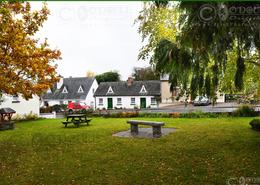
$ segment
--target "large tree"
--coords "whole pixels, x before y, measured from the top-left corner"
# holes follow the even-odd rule
[[[174,30],[176,30],[174,38],[167,36],[162,36],[159,42],[154,43],[155,47],[153,50],[151,63],[156,67],[157,71],[170,74],[170,80],[173,86],[179,86],[183,90],[190,93],[194,97],[198,94],[208,94],[212,97],[216,96],[216,91],[219,90],[219,86],[227,73],[226,72],[228,53],[232,52],[236,56],[232,58],[235,62],[234,85],[237,91],[242,91],[244,87],[244,74],[246,74],[247,64],[252,65],[249,67],[259,67],[259,51],[260,47],[259,28],[260,22],[254,14],[242,15],[236,19],[229,15],[230,9],[235,10],[243,7],[246,9],[255,7],[257,3],[245,2],[231,2],[219,3],[213,2],[209,3],[199,2],[180,2],[161,6],[156,3],[150,5],[149,11],[155,12],[158,8],[168,12],[173,10],[177,11],[176,15],[178,15]],[[139,19],[140,25],[140,33],[144,36],[150,38],[155,37],[154,29],[147,30],[149,22],[152,18],[152,13],[148,14],[141,13],[143,19]],[[155,21],[167,25],[170,20],[166,17],[161,20]]]
[[[133,69],[133,73],[132,76],[133,76],[135,80],[141,81],[148,80],[160,80],[160,75],[153,70],[152,67],[146,67],[142,68],[138,67],[136,67]]]
[[[46,39],[42,42],[35,38],[36,33],[47,19],[49,12],[45,3],[40,11],[32,11],[29,2],[15,2],[1,1],[0,4],[0,77],[0,92],[12,95],[16,95],[20,94],[27,99],[32,97],[33,93],[39,95],[50,87],[59,80],[59,78],[56,72],[56,67],[55,60],[60,59],[61,51],[51,49],[48,44]]]
[[[115,82],[120,81],[120,74],[116,71],[111,71],[107,72],[100,74],[95,76],[97,77],[95,77],[98,83],[105,82]]]

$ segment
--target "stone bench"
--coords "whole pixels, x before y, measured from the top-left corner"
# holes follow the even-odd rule
[[[127,123],[131,125],[131,134],[135,135],[138,134],[138,125],[143,125],[152,126],[153,128],[153,136],[156,137],[160,137],[162,135],[161,130],[161,126],[163,126],[166,124],[163,122],[158,122],[150,121],[134,120],[128,120]]]

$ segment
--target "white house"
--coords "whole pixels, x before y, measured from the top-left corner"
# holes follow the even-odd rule
[[[12,96],[4,94],[2,100],[3,100],[0,104],[0,108],[4,108],[7,107],[11,108],[16,111],[16,114],[22,115],[31,113],[39,115],[40,100],[38,96],[34,96],[30,99],[29,100],[25,100],[23,97],[19,96]]]
[[[139,108],[155,108],[159,106],[157,100],[160,95],[160,81],[134,81],[133,78],[129,78],[125,83],[124,81],[118,82],[104,82],[99,84],[99,86],[94,95],[95,99],[95,107],[100,109],[107,108],[105,109],[123,108],[132,109],[136,107]]]
[[[48,90],[42,97],[42,100],[45,106],[46,105],[48,104],[50,106],[58,104],[67,104],[70,102],[84,102],[88,105],[94,107],[94,94],[97,88],[98,88],[98,84],[95,78],[85,77],[78,77],[74,78],[71,77],[67,78],[61,78],[60,82],[57,83],[53,88]]]

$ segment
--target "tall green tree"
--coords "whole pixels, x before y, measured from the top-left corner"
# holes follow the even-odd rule
[[[108,71],[110,72],[106,72],[95,76],[96,79],[98,83],[105,82],[115,82],[120,81],[120,74],[116,71]]]
[[[148,28],[153,25],[148,21],[140,21],[140,33],[144,36],[151,38],[155,37],[159,39],[149,44],[157,46],[152,51],[152,63],[158,72],[170,74],[170,80],[172,85],[181,87],[185,91],[191,93],[193,97],[198,94],[210,94],[211,98],[215,96],[220,87],[221,82],[226,73],[228,58],[227,53],[232,52],[236,55],[234,69],[235,67],[234,84],[237,91],[242,91],[244,87],[245,76],[247,69],[246,63],[249,63],[256,67],[260,67],[259,58],[260,39],[259,36],[259,20],[255,18],[253,14],[246,15],[248,25],[246,25],[239,19],[230,19],[226,11],[231,9],[229,8],[238,9],[241,7],[249,8],[256,5],[256,3],[248,2],[229,2],[221,3],[213,2],[209,3],[201,2],[182,2],[178,3],[173,3],[163,7],[156,6],[156,3],[146,11],[157,12],[153,9],[164,9],[163,13],[173,9],[177,18],[175,25],[175,32],[170,36],[159,34],[162,37],[156,36],[154,29]],[[161,20],[155,20],[155,22],[167,24],[170,20],[166,17],[161,17],[157,15]],[[144,15],[147,16],[142,20],[153,20],[153,13]],[[209,9],[213,11],[200,12],[203,10],[210,10]],[[212,20],[204,19],[205,18],[212,18]],[[203,12],[203,17],[200,16]]]

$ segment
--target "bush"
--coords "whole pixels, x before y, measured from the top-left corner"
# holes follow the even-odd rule
[[[52,108],[50,107],[41,107],[40,109],[40,113],[51,113],[52,112]]]
[[[17,114],[12,117],[12,120],[17,121],[26,121],[39,119],[38,115],[31,112],[29,114],[25,114],[23,115]]]
[[[179,118],[181,114],[176,112],[172,112],[174,113],[170,113],[169,116],[173,118]]]
[[[51,110],[57,112],[57,113],[65,111],[67,109],[67,105],[65,104],[60,104],[62,105],[57,104],[52,106],[51,105]]]
[[[256,115],[256,113],[252,107],[248,105],[244,105],[238,108],[238,109],[233,112],[233,116],[242,117],[251,117]]]
[[[179,117],[182,118],[213,118],[224,117],[228,117],[229,115],[229,113],[220,113],[208,112],[194,111],[196,112],[180,113]]]
[[[141,112],[140,114],[139,112],[139,117],[155,118],[169,118],[170,116],[170,114],[166,113],[153,113]]]
[[[255,130],[260,131],[260,119],[254,119],[248,124],[250,124],[253,130]]]

